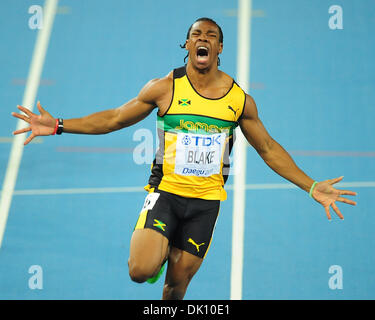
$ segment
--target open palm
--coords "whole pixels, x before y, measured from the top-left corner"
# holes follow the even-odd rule
[[[55,130],[56,123],[56,119],[53,118],[47,111],[43,109],[39,101],[38,100],[37,107],[40,113],[39,115],[33,113],[29,110],[21,106],[17,106],[19,110],[25,114],[20,114],[13,112],[12,113],[13,116],[26,122],[30,124],[30,126],[13,132],[14,135],[25,133],[31,131],[30,136],[25,140],[24,145],[27,145],[34,137],[39,136],[45,136],[53,134]]]
[[[352,191],[335,189],[332,185],[341,181],[343,177],[327,180],[317,183],[313,191],[312,196],[315,200],[321,204],[325,209],[328,219],[331,220],[330,210],[330,206],[340,218],[345,219],[337,206],[335,202],[337,201],[352,205],[356,205],[356,202],[343,197],[341,195],[357,195],[357,193]]]

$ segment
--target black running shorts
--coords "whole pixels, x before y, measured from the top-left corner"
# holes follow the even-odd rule
[[[204,258],[209,248],[219,212],[220,200],[207,200],[196,198],[188,198],[180,196],[154,188],[154,190],[148,194],[138,219],[135,229],[139,229],[150,228],[160,233],[168,239],[170,245],[199,257]]]

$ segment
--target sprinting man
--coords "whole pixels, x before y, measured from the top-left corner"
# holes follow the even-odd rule
[[[21,106],[17,107],[25,114],[11,113],[16,117],[30,123],[29,127],[13,132],[18,134],[32,131],[25,141],[25,146],[35,137],[65,133],[86,134],[104,134],[128,127],[142,120],[157,108],[157,127],[160,143],[154,159],[148,184],[145,188],[148,194],[135,226],[130,245],[130,253],[128,262],[130,278],[137,283],[154,282],[161,274],[167,260],[168,264],[162,299],[183,299],[190,281],[201,265],[210,245],[221,201],[226,199],[224,185],[228,176],[229,163],[228,158],[234,142],[234,129],[239,125],[245,137],[271,169],[306,192],[322,205],[328,218],[331,219],[330,206],[342,220],[343,216],[336,205],[337,201],[355,206],[355,201],[344,198],[343,195],[356,195],[355,192],[335,189],[333,185],[342,180],[342,177],[318,182],[306,175],[294,162],[288,153],[270,136],[259,118],[256,105],[252,97],[244,92],[230,76],[218,69],[219,57],[223,49],[223,32],[216,22],[208,18],[200,18],[190,26],[184,47],[187,51],[187,64],[170,72],[167,76],[149,81],[134,99],[117,108],[95,113],[81,118],[69,119],[54,118],[38,103],[39,116]]]

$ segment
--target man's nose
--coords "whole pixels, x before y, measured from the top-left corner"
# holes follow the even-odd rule
[[[202,41],[207,42],[208,40],[207,41],[207,36],[203,34],[202,33],[199,37],[199,40]]]

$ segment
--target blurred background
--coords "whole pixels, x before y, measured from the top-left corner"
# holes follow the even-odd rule
[[[358,192],[358,206],[338,205],[345,217],[343,222],[332,212],[333,220],[328,222],[323,208],[298,188],[289,188],[287,182],[270,170],[250,146],[247,151],[245,240],[244,248],[243,299],[375,299],[374,207],[371,202],[375,195],[375,61],[375,2],[371,0],[284,0],[252,0],[250,83],[249,93],[256,101],[261,119],[270,133],[292,156],[298,165],[315,180],[324,180],[344,175],[344,187]],[[155,132],[156,111],[147,118],[133,127],[103,136],[63,135],[36,139],[24,149],[0,254],[0,299],[161,299],[163,278],[153,285],[132,283],[128,275],[127,262],[131,235],[146,194],[141,188],[148,182],[150,164],[135,164],[132,151],[141,143],[132,137],[139,128]],[[135,1],[59,0],[36,99],[55,117],[72,118],[119,106],[135,96],[150,79],[163,77],[174,68],[182,66],[186,52],[178,46],[184,43],[188,28],[199,17],[211,17],[223,28],[224,44],[220,69],[237,79],[237,1],[211,0],[202,1],[142,0]],[[17,120],[10,115],[22,101],[38,29],[30,28],[29,21],[34,15],[28,11],[31,5],[44,5],[43,1],[3,0],[0,24],[0,182],[4,181]],[[205,261],[191,283],[185,299],[230,299],[233,176],[228,179],[228,199],[222,203],[212,245]],[[43,271],[43,289],[30,289],[30,282],[35,264]],[[330,266],[339,266],[342,287],[336,280],[337,272],[330,273]],[[340,11],[328,12],[332,4],[341,7],[342,25],[337,15]]]

